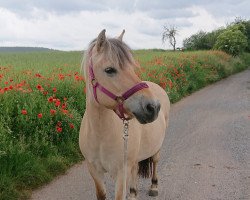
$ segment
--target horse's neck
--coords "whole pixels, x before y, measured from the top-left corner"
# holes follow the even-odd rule
[[[86,110],[88,118],[87,117],[88,123],[91,129],[96,131],[100,131],[102,130],[104,125],[106,124],[108,119],[110,119],[110,110],[101,105],[100,105],[95,101],[92,100],[94,99],[89,99],[87,96],[86,103]]]

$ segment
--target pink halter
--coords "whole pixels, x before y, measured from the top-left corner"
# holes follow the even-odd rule
[[[125,100],[127,99],[135,93],[145,88],[146,88],[150,87],[145,83],[142,82],[137,84],[124,93],[120,96],[115,95],[100,84],[98,82],[95,77],[93,69],[93,66],[92,57],[90,53],[91,59],[90,57],[89,74],[90,78],[93,89],[93,94],[96,101],[97,102],[99,103],[97,96],[97,91],[96,93],[97,88],[102,92],[108,96],[112,99],[116,101],[117,101],[118,105],[117,106],[114,110],[114,112],[118,115],[120,119],[125,120],[129,120],[129,118],[126,118],[125,115],[125,110],[123,106]]]

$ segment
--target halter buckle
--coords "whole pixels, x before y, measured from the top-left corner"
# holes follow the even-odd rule
[[[120,96],[117,96],[115,100],[119,103],[117,104],[123,104],[124,100],[125,101],[124,97]]]
[[[94,77],[91,81],[92,86],[95,87],[96,87],[97,83],[97,81]]]

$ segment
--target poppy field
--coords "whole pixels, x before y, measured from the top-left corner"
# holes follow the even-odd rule
[[[28,199],[32,190],[50,181],[54,177],[65,172],[69,167],[83,159],[80,153],[78,145],[78,137],[81,120],[85,109],[85,85],[84,78],[80,71],[82,52],[71,52],[50,51],[46,52],[14,53],[0,53],[0,60],[0,199]],[[135,71],[141,79],[155,82],[167,91],[171,101],[173,103],[207,85],[247,68],[250,64],[250,54],[243,54],[239,57],[232,57],[220,51],[174,52],[147,50],[138,50],[133,52],[136,60],[142,66]]]

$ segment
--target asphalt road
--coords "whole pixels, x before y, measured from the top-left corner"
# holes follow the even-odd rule
[[[150,185],[150,180],[146,180],[140,179],[138,187],[138,200],[147,200],[151,199],[156,200],[250,200],[250,70],[245,71],[209,86],[185,98],[171,107],[170,119],[170,123],[161,154],[161,159],[159,169],[159,196],[154,198],[148,197],[147,192]],[[34,192],[32,196],[32,200],[96,200],[93,182],[89,175],[83,162],[73,167],[64,175],[57,178],[46,186]],[[108,199],[114,199],[114,182],[107,176],[106,180],[108,195]]]

